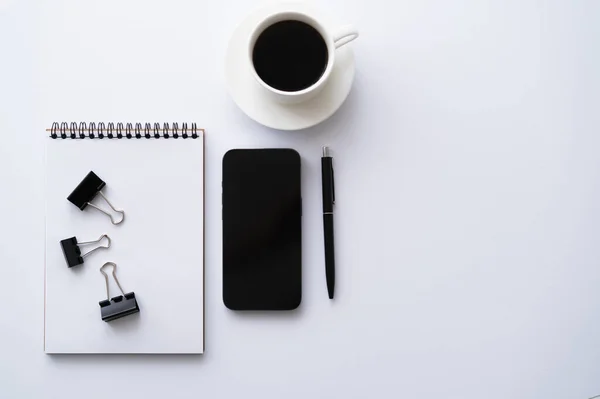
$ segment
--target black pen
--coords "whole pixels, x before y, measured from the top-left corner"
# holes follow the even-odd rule
[[[325,258],[325,267],[327,287],[329,298],[333,299],[334,295],[335,279],[334,235],[333,216],[333,206],[335,203],[334,174],[332,162],[332,157],[330,156],[328,147],[323,147],[322,168],[322,185],[323,207],[324,238]]]

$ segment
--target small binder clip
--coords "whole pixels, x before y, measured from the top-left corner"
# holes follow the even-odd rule
[[[106,183],[101,179],[92,171],[90,171],[87,176],[83,179],[75,189],[68,197],[67,199],[81,210],[83,211],[88,205],[109,216],[112,223],[116,225],[122,223],[125,218],[125,212],[121,210],[116,209],[104,195],[101,190],[105,187]],[[115,221],[110,213],[102,209],[91,202],[97,195],[100,195],[113,211],[122,215],[121,219],[119,221]]]
[[[64,256],[69,268],[75,266],[79,265],[84,263],[84,258],[92,253],[97,250],[102,249],[106,249],[110,248],[111,240],[109,236],[104,233],[98,240],[78,243],[76,236],[69,238],[60,241]],[[81,250],[79,246],[84,245],[99,243],[105,237],[108,241],[106,246],[99,246],[93,249],[82,255],[81,254]]]
[[[100,268],[100,272],[105,276],[107,299],[99,302],[101,310],[101,316],[103,321],[108,322],[139,312],[140,310],[136,300],[134,292],[132,292],[125,294],[116,276],[116,264],[112,262],[107,262]],[[112,275],[113,278],[123,295],[116,296],[110,299],[108,275],[102,270],[108,265],[113,266]]]

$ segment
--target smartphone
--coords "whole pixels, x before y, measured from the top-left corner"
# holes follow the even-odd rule
[[[302,289],[301,258],[301,222],[302,210],[301,187],[301,161],[298,152],[292,149],[235,149],[227,152],[223,157],[222,204],[223,236],[223,299],[225,306],[233,310],[291,310],[300,306]]]

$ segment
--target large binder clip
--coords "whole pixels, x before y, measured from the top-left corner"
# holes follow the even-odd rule
[[[75,236],[70,238],[65,239],[60,242],[65,259],[69,268],[75,266],[79,265],[84,263],[84,258],[96,251],[100,249],[106,249],[110,248],[111,240],[109,236],[104,233],[98,240],[93,241],[81,242],[80,244]],[[99,246],[93,249],[82,255],[80,247],[82,245],[87,245],[92,244],[99,243],[103,238],[107,238],[107,245],[103,246],[99,245]]]
[[[101,190],[106,186],[106,183],[101,179],[92,171],[90,171],[87,176],[83,179],[75,189],[68,197],[67,199],[81,210],[83,211],[88,205],[96,209],[110,217],[112,223],[116,225],[122,223],[125,217],[125,212],[121,210],[116,209],[104,195]],[[110,213],[104,210],[91,202],[97,195],[100,195],[113,211],[121,214],[121,218],[119,221],[115,221]]]
[[[107,262],[100,268],[100,272],[104,275],[106,284],[107,299],[99,302],[101,310],[101,316],[103,321],[108,322],[136,313],[140,311],[134,292],[132,292],[125,294],[116,276],[116,264],[112,262]],[[122,295],[111,298],[110,299],[108,275],[102,270],[108,265],[113,266],[112,275],[113,278],[120,290]]]

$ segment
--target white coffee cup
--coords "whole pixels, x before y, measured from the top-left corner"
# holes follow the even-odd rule
[[[253,75],[265,93],[275,101],[291,104],[298,103],[311,99],[325,86],[331,74],[335,61],[335,50],[356,39],[359,35],[355,28],[350,26],[346,26],[336,31],[333,35],[319,22],[314,18],[304,13],[293,11],[288,12],[280,12],[270,15],[257,24],[250,36],[248,44],[248,54]],[[309,25],[318,31],[324,40],[327,47],[328,57],[327,64],[323,73],[316,83],[299,91],[283,91],[272,87],[262,80],[254,68],[253,57],[253,53],[256,42],[259,37],[267,28],[276,23],[289,20],[299,21]]]

